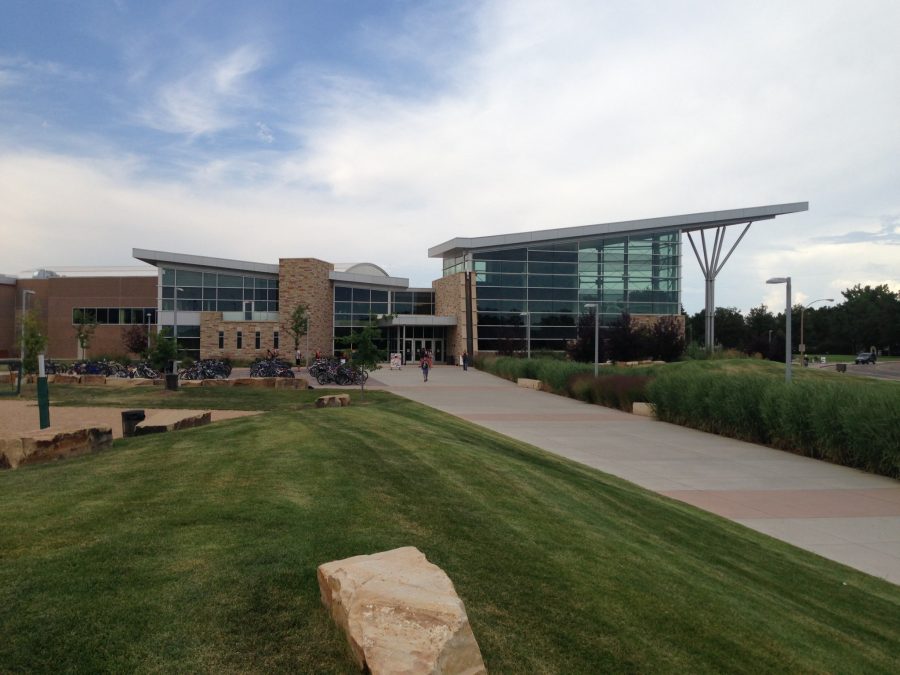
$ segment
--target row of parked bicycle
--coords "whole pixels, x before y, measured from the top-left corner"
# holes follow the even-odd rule
[[[68,365],[58,364],[48,359],[45,363],[46,374],[92,375],[101,375],[106,377],[159,379],[162,375],[147,362],[132,364],[122,364],[113,360],[102,359],[93,361],[77,361]],[[339,385],[361,384],[368,379],[368,372],[336,359],[319,359],[309,366],[308,372],[321,385],[333,383]],[[201,359],[178,371],[179,380],[227,379],[231,375],[232,367],[228,360],[210,359]],[[290,363],[277,357],[260,359],[250,364],[250,377],[275,377],[294,378],[295,374]]]
[[[336,359],[319,359],[309,366],[308,372],[321,385],[332,383],[339,385],[363,384],[368,378],[368,372],[362,369]]]
[[[55,374],[80,375],[101,375],[107,377],[130,378],[144,378],[155,379],[161,376],[147,361],[136,364],[122,364],[116,361],[103,359],[95,361],[77,361],[68,365],[59,364],[49,360],[45,360],[45,371],[48,375]]]

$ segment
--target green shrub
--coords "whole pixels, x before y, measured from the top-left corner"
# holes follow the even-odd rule
[[[699,363],[686,363],[662,372],[648,384],[648,396],[659,419],[774,447],[893,477],[900,477],[900,426],[897,412],[900,408],[900,387],[847,379],[833,381],[822,378],[797,379],[788,385],[776,374],[747,372],[709,368]]]
[[[583,401],[620,409],[628,412],[632,411],[633,403],[647,400],[646,388],[651,378],[646,375],[633,375],[617,374],[601,375],[595,378],[592,374],[579,373],[572,376],[568,382],[567,389],[570,396]]]

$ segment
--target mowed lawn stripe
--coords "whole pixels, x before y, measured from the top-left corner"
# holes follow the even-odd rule
[[[494,672],[701,671],[894,671],[900,647],[900,594],[898,588],[679,503],[416,404],[378,392],[346,409],[310,409],[310,393],[279,392],[278,411],[191,431],[122,441],[108,453],[0,474],[0,631],[0,670],[177,670],[353,672],[343,639],[320,604],[314,569],[323,561],[406,545],[416,545],[451,576],[466,606],[489,669]],[[239,407],[218,392],[220,407]],[[185,407],[199,407],[185,395]]]

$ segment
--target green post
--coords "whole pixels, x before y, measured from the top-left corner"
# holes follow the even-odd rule
[[[43,429],[50,427],[49,406],[49,396],[48,379],[45,372],[44,355],[40,353],[39,358],[39,375],[37,381],[37,394],[39,414],[40,428]]]
[[[49,397],[48,378],[45,376],[37,378],[37,393],[40,424],[40,428],[43,429],[50,427],[49,406]]]

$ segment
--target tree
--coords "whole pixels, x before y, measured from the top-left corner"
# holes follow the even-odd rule
[[[22,317],[22,329],[17,335],[20,345],[24,347],[24,360],[22,365],[24,373],[35,373],[38,369],[38,355],[45,350],[48,339],[40,320],[39,309],[36,303]]]
[[[683,354],[685,347],[684,335],[679,320],[673,316],[664,316],[657,319],[649,333],[649,341],[653,359],[669,362],[676,361]]]
[[[618,361],[632,361],[646,355],[647,345],[647,339],[646,332],[636,325],[629,313],[624,313],[614,321],[609,330],[609,353],[612,359]]]
[[[76,338],[81,349],[81,358],[85,359],[87,350],[97,327],[97,323],[93,314],[80,310],[76,310],[74,316],[74,327]]]
[[[127,352],[135,354],[145,354],[148,350],[148,332],[146,326],[138,324],[134,324],[122,330],[122,343]]]
[[[172,334],[170,329],[164,328],[154,335],[151,335],[151,348],[146,356],[155,370],[162,371],[167,367],[168,363],[176,358],[177,350],[175,342],[172,338]]]
[[[900,293],[895,293],[885,284],[872,287],[868,285],[863,287],[858,284],[842,292],[845,302],[838,306],[841,316],[841,324],[847,345],[852,352],[867,350],[872,346],[883,349],[894,349],[900,346]]]
[[[381,334],[374,319],[370,319],[369,323],[349,335],[336,341],[353,349],[351,360],[352,365],[360,370],[362,377],[360,378],[361,394],[365,397],[365,383],[369,372],[380,369],[380,363],[386,360],[386,353],[378,348],[376,341],[381,338]]]
[[[289,316],[288,322],[284,327],[286,334],[293,339],[294,349],[295,354],[299,349],[299,345],[301,338],[307,335],[309,327],[309,322],[308,309],[307,305],[301,303],[296,306]],[[309,364],[309,354],[306,354],[306,363]]]
[[[567,353],[572,360],[582,362],[593,362],[595,357],[594,339],[596,330],[595,321],[595,309],[588,313],[580,315],[576,330],[577,339],[567,346]],[[603,336],[606,331],[605,327],[601,327],[598,355],[598,361],[606,361],[606,350]]]

